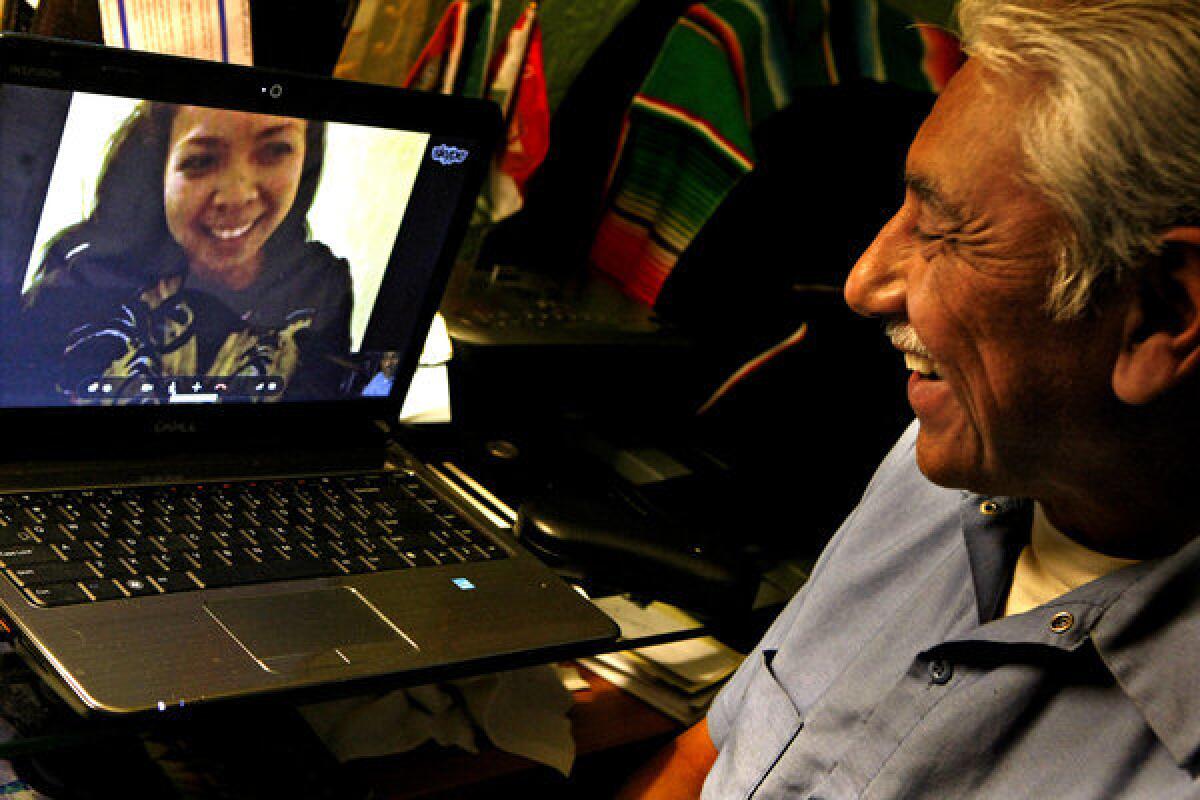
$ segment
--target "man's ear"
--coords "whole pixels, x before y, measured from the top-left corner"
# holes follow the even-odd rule
[[[1138,290],[1126,308],[1121,349],[1114,367],[1112,385],[1117,397],[1129,404],[1145,404],[1164,394],[1200,369],[1200,227],[1177,227],[1162,235],[1163,249],[1159,257],[1140,271]]]

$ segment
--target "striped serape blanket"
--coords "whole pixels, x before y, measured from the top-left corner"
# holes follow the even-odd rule
[[[676,259],[739,179],[754,167],[754,153],[751,134],[754,124],[787,104],[791,95],[788,52],[782,26],[768,0],[716,0],[691,6],[672,29],[658,58],[627,114],[610,185],[610,206],[602,220],[591,253],[592,264],[613,279],[628,295],[652,305]]]
[[[592,265],[635,299],[652,306],[678,258],[735,185],[756,164],[752,133],[759,123],[791,102],[796,87],[830,85],[857,78],[894,82],[912,89],[939,91],[962,60],[954,38],[942,30],[915,23],[912,17],[879,0],[712,0],[690,6],[668,36],[658,58],[627,113],[610,178],[608,202],[589,256]]]

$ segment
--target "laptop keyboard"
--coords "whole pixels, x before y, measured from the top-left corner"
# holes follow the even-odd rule
[[[402,472],[364,475],[83,490],[0,494],[0,568],[35,606],[56,606],[285,580],[350,575],[501,559],[508,554],[470,524],[417,479]]]

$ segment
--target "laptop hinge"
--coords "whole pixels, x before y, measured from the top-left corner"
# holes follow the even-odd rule
[[[231,441],[190,440],[186,437],[158,437],[154,442],[111,442],[106,448],[94,445],[72,455],[61,453],[25,454],[0,460],[0,490],[54,488],[248,479],[342,472],[358,472],[382,469],[387,460],[390,437],[386,428],[372,423],[360,426],[339,426],[331,431],[314,430],[286,441],[276,437],[244,437]]]

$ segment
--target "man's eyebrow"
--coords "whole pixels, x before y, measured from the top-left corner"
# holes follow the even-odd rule
[[[911,172],[906,172],[904,179],[905,187],[914,193],[921,202],[931,207],[935,212],[956,224],[963,224],[968,216],[961,205],[949,199],[946,195],[933,180],[926,176]]]

